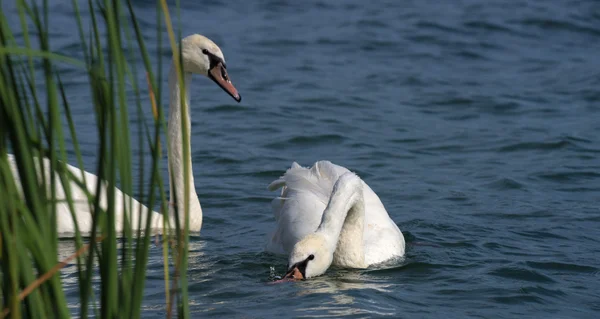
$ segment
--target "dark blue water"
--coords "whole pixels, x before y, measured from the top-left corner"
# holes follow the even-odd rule
[[[192,86],[192,147],[196,187],[206,216],[201,237],[193,240],[189,261],[190,301],[194,317],[247,318],[333,316],[358,317],[491,317],[596,318],[600,312],[600,149],[600,1],[574,1],[281,1],[211,1],[184,2],[181,12],[182,34],[201,33],[219,43],[227,60],[229,74],[244,98],[239,105],[208,80],[196,76]],[[273,195],[265,187],[295,161],[305,166],[323,158],[356,171],[378,194],[409,243],[405,263],[395,269],[354,271],[331,269],[324,276],[305,282],[270,285],[271,266],[281,275],[287,258],[262,252],[267,234],[275,226],[269,203]],[[53,48],[68,55],[80,55],[69,1],[52,3]],[[87,164],[93,162],[97,138],[87,106],[90,102],[89,90],[79,90],[77,76],[67,83],[70,97],[82,105],[74,110]],[[144,317],[161,317],[165,315],[162,251],[154,246],[150,259]],[[154,1],[137,1],[136,6],[152,50],[156,50]],[[68,291],[76,292],[75,275],[66,275]],[[164,58],[170,57],[168,43],[163,43]]]

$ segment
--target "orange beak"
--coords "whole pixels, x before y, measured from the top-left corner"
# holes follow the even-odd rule
[[[214,81],[225,91],[231,96],[238,102],[241,102],[241,97],[237,90],[233,85],[231,81],[228,76],[225,65],[221,61],[215,65],[209,70],[208,76]]]
[[[289,270],[283,278],[284,279],[300,280],[305,279],[304,276],[297,266],[295,266],[290,270]]]

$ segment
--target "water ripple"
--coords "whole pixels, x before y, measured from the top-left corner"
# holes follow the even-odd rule
[[[529,266],[529,267],[542,270],[548,270],[562,272],[577,272],[590,273],[594,274],[598,272],[599,268],[585,265],[572,264],[568,263],[554,262],[537,262],[529,261],[525,263]]]
[[[298,136],[290,138],[286,141],[267,144],[266,147],[269,148],[278,149],[290,146],[311,146],[324,145],[337,144],[341,143],[346,139],[344,136],[336,134],[323,134],[325,135],[307,136]]]
[[[529,269],[519,267],[515,266],[509,267],[502,267],[494,270],[490,272],[490,275],[496,276],[508,279],[512,279],[517,280],[543,283],[551,283],[555,282],[553,279],[539,272]]]

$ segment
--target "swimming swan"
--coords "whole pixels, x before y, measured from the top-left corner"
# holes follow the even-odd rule
[[[355,174],[345,168],[326,161],[318,161],[310,168],[304,168],[296,163],[280,178],[271,183],[268,188],[271,192],[282,187],[281,196],[274,199],[272,205],[277,225],[265,249],[271,252],[289,254],[287,272],[285,278],[302,279],[322,275],[331,265],[347,268],[363,268],[395,258],[403,256],[405,252],[405,242],[402,233],[389,216],[379,198],[368,185]]]
[[[194,185],[191,154],[186,158],[183,157],[180,92],[177,72],[172,62],[169,75],[170,107],[167,138],[169,139],[169,178],[171,195],[173,199],[173,184],[177,187],[177,203],[178,210],[183,216],[184,184],[183,161],[187,161],[189,166],[189,229],[193,232],[200,232],[202,225],[202,209]],[[241,97],[227,75],[225,60],[220,48],[211,40],[201,35],[195,34],[182,39],[181,44],[186,93],[185,100],[188,107],[190,102],[191,78],[193,73],[205,75],[215,82],[239,103]],[[151,211],[141,203],[116,189],[115,194],[116,231],[121,234],[124,227],[123,223],[124,205],[132,204],[129,213],[129,221],[132,229],[146,228],[146,216],[150,216],[152,233],[161,232],[163,227],[163,217],[160,213]],[[86,195],[75,182],[70,182],[79,231],[84,234],[90,234],[93,221]],[[60,200],[57,204],[57,228],[59,237],[72,237],[75,232],[75,226],[68,205]],[[85,174],[86,188],[92,194],[96,191],[97,176],[73,166],[66,164],[71,173],[82,181]],[[65,198],[64,190],[58,176],[56,182],[56,190],[57,198]],[[105,210],[107,206],[106,187],[104,183],[99,206]],[[18,176],[14,155],[9,154],[8,158],[14,176]],[[44,172],[49,172],[50,161],[45,157],[42,162],[45,167]],[[174,208],[170,206],[170,225],[174,226]],[[143,211],[141,223],[138,217],[140,207]],[[190,117],[188,108],[188,123],[187,127],[190,128]],[[191,138],[189,129],[187,135],[189,144]],[[45,180],[50,180],[48,175]]]

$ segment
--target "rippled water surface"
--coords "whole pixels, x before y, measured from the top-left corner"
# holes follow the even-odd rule
[[[356,1],[185,1],[181,13],[183,34],[203,33],[222,46],[230,75],[244,98],[238,105],[209,80],[196,77],[192,86],[192,150],[196,187],[206,216],[201,236],[193,239],[189,262],[190,300],[193,317],[253,318],[331,316],[364,317],[530,317],[595,318],[600,311],[600,111],[600,1]],[[295,161],[306,166],[324,158],[355,171],[375,190],[408,241],[407,257],[401,266],[390,269],[353,271],[332,269],[320,278],[300,283],[270,284],[271,265],[280,276],[287,259],[263,252],[267,233],[275,227],[266,186]],[[88,107],[90,98],[88,90],[78,90],[82,78],[67,79],[69,97],[78,102],[74,111],[87,164],[94,162],[96,139]],[[51,16],[55,21],[52,35],[54,50],[75,56],[79,54],[70,1],[52,1]],[[150,257],[144,317],[161,318],[165,316],[162,251],[155,246]],[[149,44],[155,43],[155,1],[135,2]],[[76,292],[75,276],[66,275],[68,291]],[[170,50],[165,42],[163,55],[168,59]]]

